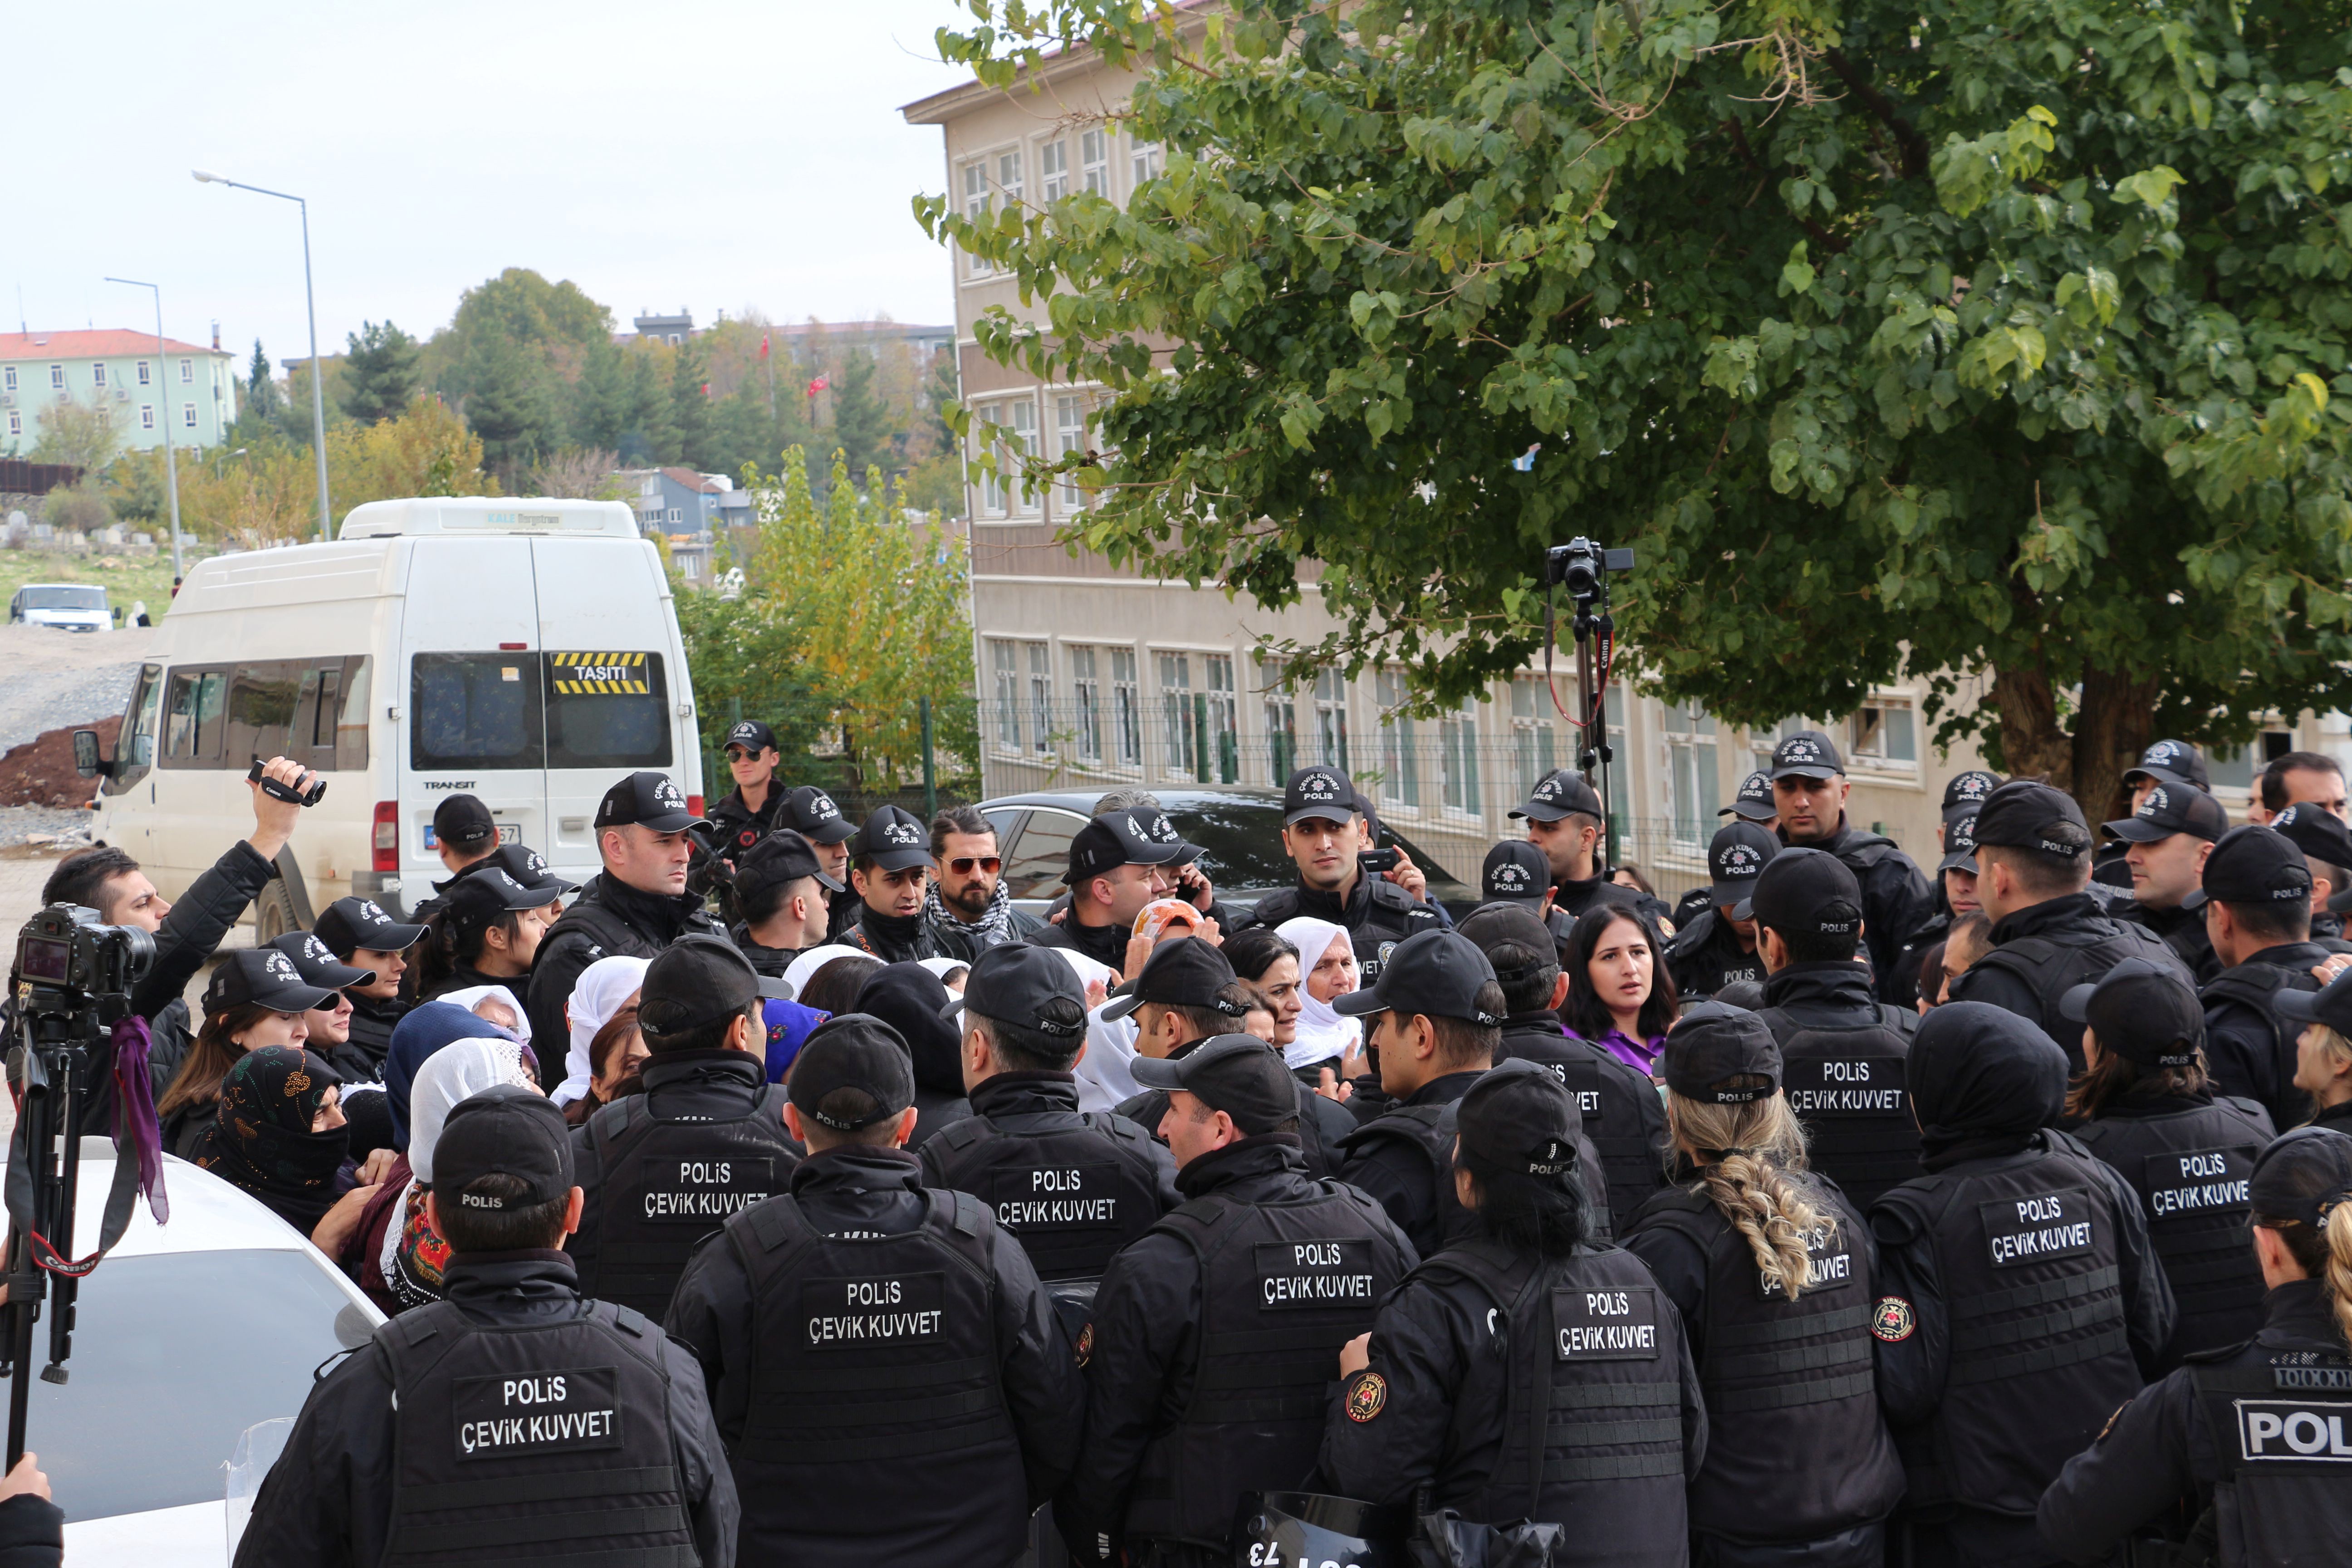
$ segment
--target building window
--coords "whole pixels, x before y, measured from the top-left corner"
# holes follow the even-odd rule
[[[1026,644],[1033,750],[1041,754],[1050,752],[1052,742],[1052,688],[1049,647],[1045,642],[1034,642]]]
[[[49,380],[51,388],[59,391],[66,390],[65,368],[61,363],[49,365]]]
[[[1526,792],[1559,768],[1555,709],[1541,677],[1521,676],[1511,682],[1511,704],[1513,732],[1519,786]]]
[[[982,469],[982,510],[992,516],[1007,515],[1010,510],[1005,456],[1002,443],[990,434],[992,427],[1001,426],[1004,416],[1003,405],[979,405],[974,411],[979,417],[979,439],[995,451],[998,461],[995,469]]]
[[[1268,782],[1276,786],[1284,785],[1297,765],[1297,730],[1295,701],[1289,689],[1278,688],[1267,690],[1264,705],[1267,738]]]
[[[1040,148],[1039,164],[1042,199],[1049,204],[1068,195],[1070,188],[1066,142],[1059,139],[1044,143]]]
[[[1014,468],[1035,450],[1036,405],[1033,400],[1024,398],[1010,405],[1007,410],[1010,438],[1007,444],[1007,453]],[[1008,480],[1005,510],[1033,510],[1034,498],[1013,489],[1013,481]]]
[[[137,384],[143,387],[151,384],[151,363],[143,360],[136,363]]]
[[[10,365],[0,371],[0,375],[4,375],[5,379],[0,381],[0,389],[13,392],[18,389],[17,371],[14,365]]]
[[[993,671],[996,721],[996,740],[1001,746],[1017,750],[1020,744],[1019,675],[1015,645],[1006,640],[991,639],[990,646]]]
[[[1173,776],[1195,777],[1197,759],[1190,674],[1190,658],[1184,653],[1160,652],[1156,657],[1163,721],[1163,768]]]
[[[1162,151],[1160,142],[1134,142],[1131,153],[1132,180],[1130,190],[1139,187],[1160,173],[1162,166]]]
[[[1022,151],[1017,147],[1001,152],[996,158],[996,187],[1008,209],[1022,205],[1024,184]]]
[[[674,525],[682,521],[683,514],[683,508],[668,508],[667,511],[667,521]]]
[[[1336,669],[1325,668],[1318,673],[1314,685],[1317,761],[1347,775],[1349,772],[1346,680]]]
[[[1237,717],[1234,664],[1231,655],[1204,656],[1207,718],[1208,726],[1206,744],[1213,750],[1216,781],[1228,784],[1239,782]]]
[[[1055,455],[1058,459],[1087,451],[1087,401],[1082,395],[1062,395],[1055,397]],[[1085,508],[1086,492],[1071,475],[1066,473],[1059,481],[1057,493],[1060,503],[1068,510],[1075,511]]]
[[[1440,740],[1441,790],[1443,802],[1447,810],[1475,816],[1483,814],[1477,763],[1476,699],[1465,699],[1459,709],[1441,715],[1439,721]]]
[[[94,362],[91,365],[93,386],[101,390],[107,386],[107,367],[103,362]]]
[[[1871,703],[1854,711],[1849,721],[1850,756],[1867,764],[1901,771],[1916,768],[1918,759],[1916,717],[1908,698],[1874,698]]]
[[[1401,672],[1382,670],[1376,675],[1376,700],[1381,710],[1381,774],[1380,795],[1383,805],[1417,810],[1421,803],[1416,751],[1415,721],[1407,714],[1397,710],[1406,700],[1406,687]]]
[[[1140,767],[1142,762],[1140,698],[1135,651],[1129,648],[1111,649],[1112,684],[1112,705],[1117,763],[1126,767]]]
[[[179,363],[180,380],[183,384],[193,384],[194,381],[193,359],[182,359]]]
[[[156,428],[155,408],[151,405],[142,405],[140,414],[142,429],[152,430]]]
[[[1110,193],[1108,174],[1108,132],[1102,129],[1082,131],[1079,141],[1082,187],[1089,193],[1108,197]]]
[[[991,214],[992,200],[989,188],[985,161],[978,161],[966,165],[963,170],[964,216],[974,225],[985,225]],[[968,258],[969,270],[974,274],[986,274],[991,266],[983,257],[972,255]]]
[[[1081,762],[1097,763],[1101,760],[1101,705],[1096,649],[1091,647],[1071,647],[1066,650],[1072,674],[1076,755]]]
[[[1668,763],[1669,812],[1674,844],[1695,851],[1712,841],[1720,798],[1717,742],[1717,721],[1695,704],[1666,704],[1663,710],[1663,726]]]
[[[10,410],[7,415],[7,433],[12,437],[21,437],[23,430],[21,415],[17,411]]]
[[[193,430],[198,426],[197,405],[194,403],[184,404],[184,426]]]

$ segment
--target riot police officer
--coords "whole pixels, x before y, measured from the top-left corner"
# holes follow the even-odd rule
[[[1608,876],[1601,804],[1590,784],[1573,769],[1560,769],[1538,783],[1526,801],[1509,813],[1511,817],[1527,821],[1528,840],[1543,851],[1553,883],[1555,906],[1572,919],[1580,919],[1601,903],[1633,907],[1653,923],[1665,920],[1670,910],[1661,900],[1613,883]]]
[[[2222,1568],[2275,1568],[2352,1561],[2352,1489],[2345,1485],[2346,1435],[2352,1432],[2352,1137],[2314,1127],[2287,1133],[2262,1152],[2249,1182],[2253,1247],[2266,1289],[2262,1325],[2249,1341],[2200,1354],[2124,1407],[2086,1450],[2074,1457],[2040,1500],[2040,1534],[2052,1549],[2075,1563],[2099,1561],[2130,1537],[2179,1533],[2167,1524],[2194,1517],[2186,1545],[2173,1555],[2138,1555],[2134,1562],[2219,1563]]]
[[[1740,981],[1762,981],[1765,972],[1753,920],[1734,914],[1733,907],[1746,901],[1764,867],[1781,848],[1778,838],[1767,829],[1743,820],[1727,825],[1716,832],[1708,849],[1710,878],[1708,904],[1679,927],[1664,955],[1678,994],[1687,999],[1712,996],[1727,984]]]
[[[1366,984],[1377,975],[1391,949],[1420,931],[1444,928],[1447,917],[1420,897],[1427,877],[1407,861],[1386,872],[1366,871],[1360,856],[1371,847],[1372,834],[1353,785],[1336,770],[1318,765],[1297,769],[1285,784],[1283,848],[1298,868],[1298,882],[1259,900],[1251,917],[1253,923],[1276,926],[1304,915],[1345,926]]]
[[[402,982],[413,951],[426,933],[424,925],[397,921],[373,900],[353,896],[336,900],[319,915],[311,929],[338,961],[370,974],[370,980],[345,987],[353,1010],[347,1040],[352,1049],[380,1068],[389,1050],[393,1030],[411,1005],[402,997]]]
[[[817,786],[803,785],[787,792],[774,826],[797,831],[813,846],[824,872],[843,885],[832,897],[833,915],[825,940],[832,941],[856,919],[863,901],[848,884],[850,854],[847,844],[857,829],[829,794]]]
[[[1663,1106],[1651,1078],[1596,1045],[1567,1034],[1556,1010],[1566,996],[1568,981],[1559,963],[1549,962],[1547,935],[1524,910],[1489,905],[1464,919],[1459,932],[1477,946],[1493,967],[1507,1009],[1496,1050],[1496,1060],[1528,1060],[1546,1068],[1563,1082],[1577,1102],[1590,1152],[1581,1153],[1588,1180],[1597,1172],[1603,1179],[1609,1216],[1630,1216],[1664,1184],[1668,1144]]]
[[[784,1090],[765,1081],[763,997],[782,983],[762,980],[729,942],[709,935],[688,935],[656,957],[644,974],[637,1021],[650,1053],[640,1072],[645,1090],[600,1107],[574,1133],[575,1159],[585,1202],[581,1223],[567,1244],[585,1289],[652,1316],[666,1313],[675,1284],[697,1245],[733,1214],[784,1189],[803,1152],[782,1126]]]
[[[2310,926],[2311,941],[2335,953],[2352,952],[2352,944],[2344,941],[2342,912],[2332,906],[2335,897],[2352,885],[2352,833],[2342,819],[2309,801],[2298,801],[2277,811],[2266,825],[2291,839],[2305,853],[2313,881]]]
[[[1876,1403],[1868,1320],[1875,1252],[1858,1210],[1830,1183],[1805,1171],[1805,1134],[1780,1092],[1780,1054],[1769,1028],[1753,1013],[1706,1002],[1686,1012],[1669,1034],[1662,1058],[1675,1149],[1694,1178],[1654,1196],[1633,1222],[1624,1247],[1645,1263],[1682,1317],[1707,1407],[1709,1433],[1706,1461],[1689,1496],[1694,1561],[1706,1568],[1805,1563],[1818,1568],[1877,1568],[1884,1557],[1884,1522],[1904,1493],[1904,1473]]]
[[[760,973],[780,979],[798,953],[822,944],[830,921],[829,895],[840,892],[844,884],[823,869],[823,862],[808,840],[793,829],[775,829],[740,857],[731,889],[740,920],[731,930],[730,938]]]
[[[1509,1062],[1489,1073],[1458,1102],[1459,1161],[1452,1179],[1475,1223],[1468,1235],[1421,1266],[1382,1305],[1367,1341],[1353,1342],[1340,1364],[1344,1384],[1325,1424],[1320,1469],[1337,1491],[1372,1502],[1404,1503],[1427,1486],[1436,1507],[1488,1526],[1519,1520],[1571,1526],[1579,1563],[1675,1564],[1686,1562],[1685,1484],[1699,1472],[1708,1447],[1706,1420],[1680,1315],[1638,1258],[1591,1243],[1575,1142],[1579,1115],[1565,1086],[1533,1063]]]
[[[1349,1185],[1307,1175],[1296,1137],[1297,1085],[1277,1052],[1249,1035],[1222,1035],[1179,1058],[1137,1058],[1135,1077],[1169,1097],[1161,1130],[1180,1166],[1176,1183],[1188,1200],[1112,1260],[1096,1298],[1087,1384],[1086,1448],[1055,1512],[1077,1557],[1087,1562],[1151,1563],[1167,1568],[1225,1568],[1234,1561],[1226,1542],[1240,1492],[1294,1484],[1311,1469],[1323,1429],[1328,1389],[1342,1345],[1371,1326],[1374,1309],[1417,1261],[1411,1245],[1378,1206]]]
[[[2321,984],[2311,970],[2329,959],[2329,952],[2308,940],[2311,878],[2303,852],[2289,837],[2269,828],[2247,826],[2226,833],[2207,858],[2200,889],[2188,901],[2203,914],[2223,971],[2199,993],[2206,1012],[2208,1068],[2217,1090],[2260,1102],[2276,1126],[2302,1120],[2302,1099],[2293,1086],[2302,1022],[2281,1016],[2274,1004],[2281,992],[2316,992]]]
[[[2050,1560],[2033,1534],[2032,1514],[2043,1489],[2155,1366],[2172,1329],[2174,1307],[2162,1268],[2152,1255],[2137,1196],[2113,1171],[2057,1131],[2067,1076],[2065,1054],[2039,1028],[2011,1011],[1959,1001],[1929,1010],[1911,1047],[1908,1087],[1923,1132],[1923,1175],[1889,1191],[1869,1213],[1880,1256],[1879,1295],[1872,1313],[1881,1400],[1905,1460],[1910,1486],[1903,1515],[1916,1563],[2028,1566]]]
[[[441,1300],[378,1327],[372,1342],[316,1383],[258,1496],[234,1559],[238,1568],[282,1568],[455,1560],[580,1559],[646,1568],[688,1562],[725,1568],[736,1560],[738,1502],[698,1365],[654,1323],[630,1309],[583,1298],[560,1244],[581,1213],[562,1113],[531,1089],[502,1084],[467,1098],[450,1110],[434,1151],[434,1184],[425,1202],[433,1230],[451,1247]]]
[[[742,720],[730,727],[722,747],[736,787],[708,808],[717,856],[740,863],[740,857],[779,824],[778,819],[787,795],[774,777],[782,759],[774,731],[759,720]]]
[[[1564,963],[1574,925],[1573,918],[1557,907],[1547,860],[1541,848],[1526,839],[1504,839],[1490,848],[1481,868],[1482,907],[1502,903],[1524,910],[1543,924]]]
[[[2214,844],[2231,830],[2227,813],[2212,796],[2187,784],[2158,782],[2142,790],[2130,817],[2102,824],[2102,831],[2120,845],[2135,899],[2117,912],[2154,931],[2166,942],[2199,985],[2216,978],[2222,966],[2213,949],[2201,909],[2186,900],[2200,887],[2204,864]]]
[[[1819,852],[1789,850],[1765,867],[1748,902],[1738,907],[1756,921],[1768,971],[1759,1014],[1783,1053],[1786,1100],[1810,1135],[1812,1165],[1842,1187],[1858,1213],[1864,1212],[1889,1188],[1918,1174],[1919,1133],[1906,1090],[1906,1065],[1918,1015],[1875,1000],[1868,974],[1859,962],[1862,892],[1850,868],[1834,858]]]
[[[698,1251],[676,1289],[667,1325],[700,1360],[744,1506],[740,1548],[746,1563],[788,1562],[817,1568],[869,1568],[877,1563],[1014,1563],[1027,1545],[1031,1512],[1064,1480],[1077,1453],[1081,1394],[1076,1366],[1049,1297],[1021,1248],[974,1197],[925,1187],[919,1161],[902,1148],[916,1121],[911,1063],[906,1043],[879,1019],[841,1014],[813,1030],[792,1066],[786,1126],[811,1152],[793,1173],[790,1192],[744,1208]]]
[[[1907,1000],[1907,986],[1898,974],[1895,960],[1902,948],[1934,912],[1931,893],[1916,865],[1891,840],[1851,825],[1844,811],[1851,788],[1836,745],[1822,731],[1806,730],[1780,741],[1772,754],[1769,768],[1779,809],[1778,834],[1783,845],[1816,848],[1836,857],[1853,871],[1863,892],[1864,934],[1879,998],[1900,1005]]]
[[[2270,1118],[2256,1102],[2213,1094],[2203,1061],[2204,1018],[2194,994],[2176,975],[2139,960],[2126,960],[2095,983],[2078,987],[2061,999],[2062,1016],[2081,1026],[2087,1070],[2070,1089],[2066,1113],[2079,1141],[2125,1178],[2143,1202],[2150,1237],[2175,1294],[2179,1317],[2162,1366],[2177,1366],[2183,1354],[2236,1342],[2260,1321],[2261,1276],[2246,1242],[2247,1184],[2257,1154],[2275,1136]]]
[[[1778,811],[1769,773],[1758,769],[1745,775],[1730,804],[1717,810],[1717,817],[1731,816],[1741,822],[1759,826],[1769,835],[1777,824]],[[1677,931],[1684,930],[1697,914],[1715,906],[1710,883],[1699,883],[1685,892],[1674,907],[1670,921]]]
[[[1085,1047],[1087,1005],[1074,971],[1059,954],[1042,946],[1011,942],[988,949],[975,958],[961,996],[949,1005],[961,1011],[961,1068],[972,1114],[945,1125],[919,1147],[926,1186],[971,1194],[991,1205],[999,1225],[1022,1245],[1041,1279],[1050,1282],[1098,1279],[1112,1255],[1180,1203],[1170,1152],[1136,1122],[1112,1112],[1081,1112],[1074,1066]]]
[[[2045,784],[2019,779],[2002,785],[1990,795],[1976,817],[1977,896],[1991,921],[1994,947],[1950,984],[1952,999],[1987,1003],[2017,1014],[2053,1038],[2072,1035],[2058,1011],[2058,1001],[2072,986],[2094,980],[2126,957],[2141,956],[2168,966],[2179,963],[2154,931],[2108,917],[2085,891],[2092,839],[2082,812],[2072,797]],[[2070,1067],[2079,1070],[2079,1044],[2068,1052]]]

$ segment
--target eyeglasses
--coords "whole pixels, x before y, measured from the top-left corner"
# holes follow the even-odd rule
[[[1000,871],[1003,862],[1001,857],[989,856],[985,857],[961,857],[950,859],[947,863],[949,868],[958,876],[970,876],[976,868],[992,875]]]

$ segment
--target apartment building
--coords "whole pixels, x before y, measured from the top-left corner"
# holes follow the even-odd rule
[[[154,332],[112,329],[0,334],[0,454],[22,457],[38,441],[45,414],[60,405],[77,403],[108,409],[117,438],[125,449],[153,449],[168,436],[176,447],[216,446],[236,416],[237,380],[231,353],[165,338],[160,346]]]

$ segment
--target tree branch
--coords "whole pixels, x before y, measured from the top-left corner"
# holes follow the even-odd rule
[[[1873,86],[1838,48],[1825,49],[1822,58],[1895,137],[1903,151],[1903,173],[1906,178],[1920,178],[1927,174],[1930,150],[1925,137],[1901,114],[1892,101]]]

